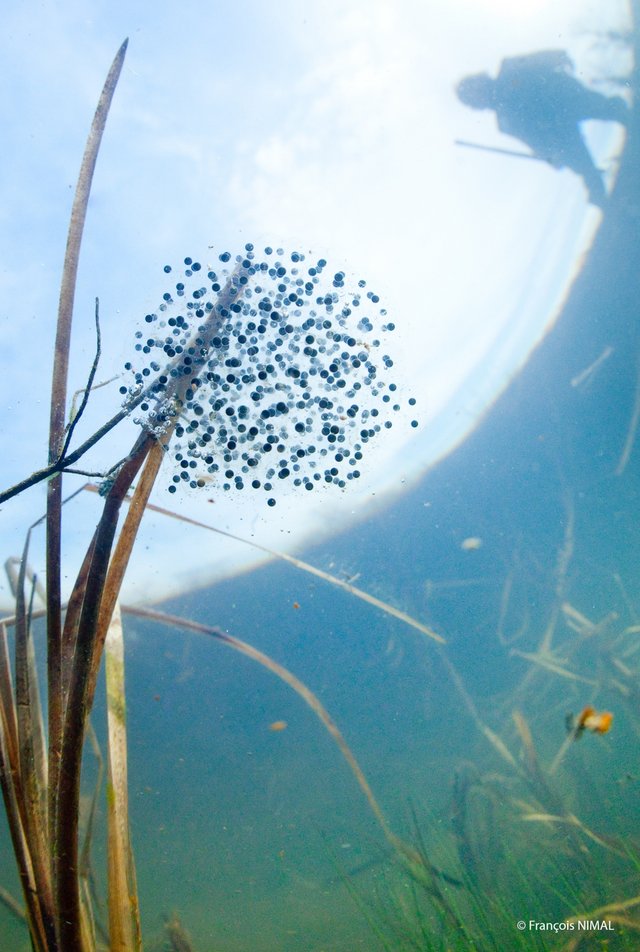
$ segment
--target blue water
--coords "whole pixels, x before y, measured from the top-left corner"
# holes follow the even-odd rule
[[[385,511],[299,554],[308,563],[354,585],[429,626],[445,640],[444,646],[333,584],[280,561],[160,606],[165,611],[217,627],[255,647],[294,673],[322,703],[348,743],[393,834],[421,854],[422,867],[390,842],[348,763],[315,711],[270,671],[212,638],[130,618],[125,620],[131,819],[146,948],[168,948],[163,922],[177,914],[201,952],[352,952],[356,950],[578,948],[561,943],[584,937],[581,948],[636,949],[640,932],[635,905],[619,906],[640,894],[638,823],[640,707],[640,562],[638,558],[639,446],[622,462],[639,386],[638,277],[640,263],[637,129],[632,128],[620,180],[591,253],[556,327],[472,436]],[[585,729],[553,767],[567,733],[565,719],[589,706],[614,713],[612,729],[601,735]],[[26,947],[23,933],[0,909],[0,951]],[[572,917],[612,923],[585,934],[567,931]],[[582,383],[575,380],[607,347],[612,353]],[[100,871],[105,857],[97,840],[93,865]],[[546,929],[564,922],[562,934]]]
[[[162,606],[165,610],[220,627],[286,665],[316,694],[344,734],[395,834],[424,848],[433,866],[464,885],[438,880],[468,933],[447,923],[440,907],[396,859],[342,755],[312,710],[273,674],[214,640],[131,620],[128,665],[132,815],[142,909],[151,933],[161,934],[163,916],[177,911],[198,950],[314,950],[465,948],[557,948],[562,938],[534,923],[561,922],[633,897],[640,891],[633,834],[638,821],[638,672],[637,448],[617,476],[637,387],[637,271],[640,248],[635,235],[637,188],[627,165],[595,247],[554,332],[471,438],[384,513],[300,554],[306,561],[357,586],[426,623],[446,639],[445,647],[330,584],[281,561]],[[605,735],[584,732],[552,775],[549,768],[566,736],[565,718],[589,705],[614,712],[613,728]],[[634,928],[614,923],[612,932],[592,932],[583,948],[634,948]],[[517,710],[530,729],[544,786],[526,769],[527,749],[513,722]],[[472,778],[465,843],[459,839],[460,801],[455,801],[455,778]],[[585,384],[570,383],[608,345],[614,352]],[[515,760],[511,765],[482,727],[497,734]],[[550,654],[539,653],[544,633],[555,616]],[[597,627],[575,631],[573,608]],[[468,897],[484,896],[485,920]],[[462,547],[470,536],[482,540],[479,549]]]

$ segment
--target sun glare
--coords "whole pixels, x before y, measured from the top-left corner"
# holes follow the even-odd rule
[[[480,6],[490,13],[496,13],[512,19],[526,19],[533,16],[537,16],[544,12],[549,8],[558,6],[556,0],[520,0],[516,4],[510,0],[482,0]],[[474,7],[478,5],[474,0],[472,0]]]

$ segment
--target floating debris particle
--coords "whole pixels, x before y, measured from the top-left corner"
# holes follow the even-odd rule
[[[480,549],[482,546],[482,538],[475,536],[471,536],[473,537],[468,537],[463,540],[460,547],[464,551],[474,551]]]
[[[284,730],[288,727],[288,723],[284,720],[277,720],[269,724],[269,730],[273,732],[280,732]]]

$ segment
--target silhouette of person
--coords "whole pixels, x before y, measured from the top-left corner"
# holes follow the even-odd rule
[[[559,169],[567,167],[582,177],[592,204],[602,207],[607,199],[603,179],[583,139],[580,124],[583,120],[594,119],[627,123],[629,110],[624,100],[619,96],[608,97],[586,87],[572,75],[574,67],[567,53],[562,50],[548,50],[504,60],[495,80],[485,73],[468,76],[461,80],[456,91],[461,102],[475,109],[490,109],[495,111],[500,131],[521,140],[532,150],[533,155]]]

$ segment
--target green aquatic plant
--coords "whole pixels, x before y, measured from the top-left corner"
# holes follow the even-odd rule
[[[564,755],[575,747],[575,725],[560,749],[561,756],[541,757],[532,726],[518,706],[525,705],[539,720],[544,716],[555,678],[563,685],[567,678],[549,666],[537,666],[534,687],[525,693],[520,682],[497,707],[499,718],[508,706],[513,716],[503,723],[500,734],[489,728],[459,673],[447,658],[448,673],[478,735],[478,760],[462,763],[455,770],[450,809],[450,838],[443,835],[442,822],[425,824],[416,821],[410,838],[425,857],[420,868],[424,869],[432,852],[448,856],[447,866],[463,887],[447,891],[447,901],[461,926],[456,930],[448,924],[430,884],[406,869],[366,910],[383,934],[383,947],[403,950],[476,949],[480,952],[505,949],[573,950],[598,948],[635,949],[640,926],[638,915],[638,852],[634,837],[623,834],[626,817],[618,812],[618,830],[606,816],[597,769],[590,773],[583,762]],[[616,613],[608,612],[601,623],[593,623],[567,600],[562,601],[553,632],[563,617],[573,635],[562,647],[575,664],[585,643],[605,658],[599,677],[610,687],[613,670],[625,677],[616,687],[623,699],[636,671],[629,665],[631,625],[615,630]],[[635,780],[629,773],[618,780],[620,793]],[[610,789],[614,779],[607,771],[604,787]],[[493,771],[487,757],[490,750],[498,767]],[[621,797],[615,804],[619,811],[625,808]],[[524,921],[524,929],[515,928],[518,920]],[[538,931],[529,921],[544,924]],[[597,751],[597,739],[587,751]]]
[[[474,764],[462,764],[456,773],[452,793],[450,838],[431,817],[426,825],[412,809],[413,828],[409,837],[422,860],[417,867],[395,865],[378,886],[373,900],[365,895],[348,874],[342,873],[349,891],[367,919],[382,948],[405,952],[424,952],[473,949],[482,952],[499,952],[503,949],[536,949],[547,952],[597,948],[636,949],[640,923],[637,914],[637,855],[619,839],[594,832],[572,812],[564,796],[551,789],[552,776],[539,762],[527,724],[521,716],[517,725],[523,745],[522,768],[515,777],[481,772]],[[443,876],[430,859],[433,850],[453,874]],[[552,799],[556,815],[543,813],[534,804]],[[557,923],[538,931],[528,923]],[[517,920],[524,920],[525,928],[516,927]],[[532,837],[531,826],[539,827]]]
[[[355,875],[339,870],[348,891],[368,921],[379,947],[395,951],[536,949],[554,952],[596,948],[635,949],[640,926],[638,915],[638,847],[630,820],[636,807],[637,775],[616,765],[619,741],[614,735],[602,769],[603,744],[609,741],[610,715],[596,715],[591,738],[579,718],[567,716],[567,705],[578,698],[577,709],[592,710],[584,705],[605,703],[595,692],[608,690],[607,707],[616,708],[613,735],[627,718],[629,727],[638,734],[638,615],[617,574],[613,579],[625,597],[630,623],[621,622],[618,611],[609,609],[595,622],[571,601],[579,574],[572,565],[573,584],[567,579],[573,553],[571,524],[549,586],[552,623],[541,613],[546,644],[557,642],[565,660],[562,671],[538,662],[505,696],[477,699],[444,647],[437,649],[458,705],[475,735],[477,751],[467,751],[464,763],[452,758],[453,781],[450,804],[444,809],[450,825],[439,815],[422,821],[412,809],[412,828],[404,838],[421,861],[387,864],[364,889]],[[511,657],[512,640],[505,636],[506,601],[498,588],[498,641]],[[528,922],[557,924],[536,931]],[[511,589],[514,572],[510,569],[506,582]],[[567,700],[567,682],[574,693]],[[597,732],[602,717],[606,728]]]

